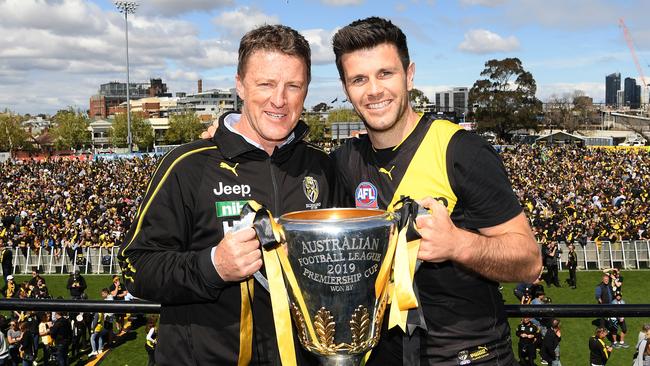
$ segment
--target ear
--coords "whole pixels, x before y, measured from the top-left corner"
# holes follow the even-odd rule
[[[238,75],[240,74],[236,74],[235,78],[236,80],[236,87],[237,93],[240,99],[244,100],[243,96],[245,91],[245,87],[243,81],[243,79]]]
[[[415,63],[411,62],[408,67],[406,71],[407,90],[410,91],[413,89],[413,84],[415,72]]]

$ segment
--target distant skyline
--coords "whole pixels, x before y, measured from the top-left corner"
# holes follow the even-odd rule
[[[389,18],[406,32],[412,61],[416,63],[415,86],[433,101],[435,93],[457,87],[470,87],[478,80],[487,60],[519,57],[538,83],[537,97],[544,101],[551,96],[581,90],[598,102],[605,101],[605,76],[615,73],[641,81],[618,23],[618,18],[623,17],[631,33],[646,80],[650,83],[650,1],[634,0],[402,0],[388,1],[366,0],[255,0],[245,1],[223,0],[141,0],[135,15],[129,15],[129,51],[132,82],[147,82],[151,78],[162,78],[170,92],[196,92],[198,79],[203,79],[203,89],[233,88],[239,38],[247,31],[261,24],[284,24],[299,30],[309,41],[312,48],[312,81],[306,103],[306,108],[338,98],[337,107],[345,99],[334,63],[330,40],[336,30],[354,20],[371,16]],[[97,93],[100,84],[126,80],[124,18],[109,0],[0,0],[0,109],[6,108],[21,114],[53,113],[69,106],[87,111],[90,96]]]

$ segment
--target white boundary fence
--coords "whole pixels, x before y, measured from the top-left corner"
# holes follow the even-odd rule
[[[18,274],[23,273],[30,273],[34,269],[38,269],[40,273],[51,274],[67,274],[79,269],[82,274],[117,274],[121,273],[117,258],[119,247],[104,248],[102,247],[89,247],[83,248],[79,247],[74,250],[62,250],[58,256],[53,253],[46,250],[41,250],[34,252],[28,247],[25,253],[20,249],[13,249],[13,272]]]
[[[84,274],[117,274],[121,273],[117,258],[119,247],[104,248],[100,247],[88,247],[86,248],[78,248],[73,251],[62,250],[60,255],[56,256],[46,250],[41,250],[36,253],[27,248],[26,256],[20,249],[13,249],[13,263],[14,273],[31,273],[32,269],[38,268],[41,273],[52,274],[66,274],[78,269]],[[578,269],[585,270],[601,270],[607,268],[616,267],[624,269],[650,269],[650,241],[646,240],[614,242],[603,241],[598,244],[592,241],[588,242],[584,246],[578,243],[574,243],[578,259]],[[558,247],[562,250],[559,266],[560,270],[564,269],[568,256],[567,243],[560,242]]]
[[[578,269],[602,269],[615,267],[625,269],[646,269],[650,268],[650,241],[646,240],[637,240],[633,241],[624,241],[612,243],[608,241],[603,241],[598,244],[592,241],[587,242],[584,246],[578,243],[573,243],[578,257]],[[567,261],[568,255],[567,243],[560,242],[559,247],[562,251],[559,266],[562,270]]]

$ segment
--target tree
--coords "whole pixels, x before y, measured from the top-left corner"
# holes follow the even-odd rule
[[[328,113],[327,123],[337,122],[344,122],[361,121],[361,120],[355,111],[351,109],[340,108],[332,110]]]
[[[419,105],[429,104],[430,102],[428,98],[421,90],[414,88],[410,91],[409,96],[409,101],[410,101],[412,105],[421,106]]]
[[[154,137],[153,130],[149,122],[145,120],[141,114],[137,113],[131,115],[131,129],[133,142],[138,148],[138,150],[148,150],[153,147]],[[127,147],[127,136],[128,132],[127,123],[127,116],[123,112],[115,116],[112,126],[112,130],[110,134],[111,140],[114,146],[123,147]]]
[[[312,109],[313,112],[325,112],[331,109],[332,107],[328,105],[328,104],[324,102],[317,103]]]
[[[309,127],[309,133],[307,138],[310,142],[317,143],[322,143],[325,139],[325,134],[327,129],[328,123],[323,119],[321,115],[317,113],[313,114],[308,113],[305,117],[305,122]]]
[[[538,129],[538,117],[542,111],[542,103],[535,97],[536,89],[536,83],[531,73],[525,71],[519,58],[508,58],[501,60],[490,60],[485,63],[485,67],[480,76],[488,78],[475,81],[469,93],[469,102],[474,108],[470,115],[477,121],[478,130],[493,130],[499,138],[507,138],[512,131],[519,129]]]
[[[90,142],[89,120],[78,110],[75,112],[71,106],[66,110],[59,110],[52,119],[54,126],[51,131],[54,138],[54,145],[56,149],[80,149],[86,144]]]
[[[199,138],[200,133],[204,130],[204,128],[199,118],[192,112],[187,111],[180,114],[175,114],[170,117],[169,129],[165,132],[165,140],[171,144],[180,144],[193,141]]]
[[[0,114],[0,151],[10,151],[24,149],[28,144],[28,133],[21,128],[21,116],[12,113],[6,110]]]
[[[578,119],[574,117],[573,103],[571,94],[566,93],[562,95],[551,95],[548,100],[545,109],[544,122],[548,128],[556,128],[565,130],[569,133],[571,133],[578,129]]]

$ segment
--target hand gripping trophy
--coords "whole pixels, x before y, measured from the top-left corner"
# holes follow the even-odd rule
[[[418,306],[412,287],[418,241],[406,242],[406,230],[397,231],[399,215],[386,211],[370,209],[327,209],[293,212],[281,216],[277,223],[264,208],[252,203],[250,207],[256,210],[254,227],[264,248],[263,253],[282,364],[295,364],[291,318],[294,323],[301,345],[317,356],[323,366],[356,366],[378,342],[387,302],[392,301],[389,327],[400,325],[404,329],[407,310]]]

